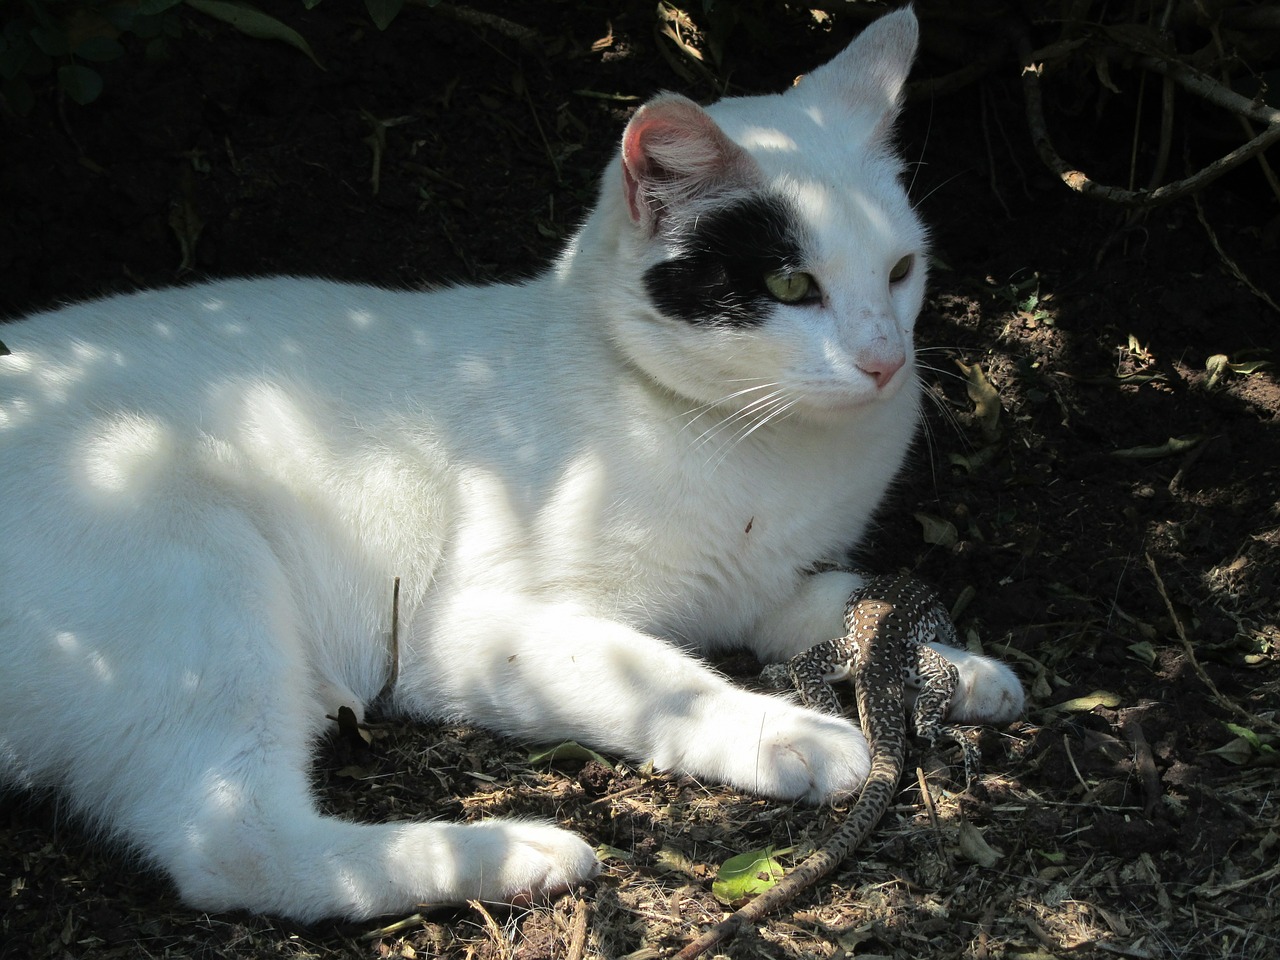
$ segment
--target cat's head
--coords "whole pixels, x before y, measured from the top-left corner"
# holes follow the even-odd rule
[[[618,159],[605,178],[602,206],[623,276],[611,313],[614,339],[633,362],[666,388],[701,404],[719,403],[763,416],[783,412],[820,417],[838,416],[896,395],[914,379],[912,333],[925,286],[925,231],[907,198],[890,136],[917,43],[916,17],[907,9],[875,21],[840,54],[780,95],[724,99],[706,110],[676,94],[659,96],[638,110],[624,132]]]

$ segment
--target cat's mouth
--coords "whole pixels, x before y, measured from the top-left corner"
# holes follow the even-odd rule
[[[868,408],[884,404],[898,397],[913,377],[904,371],[882,386],[877,386],[869,382],[861,384],[849,384],[838,387],[814,385],[797,391],[795,407],[797,413],[816,419],[837,419],[855,414]]]

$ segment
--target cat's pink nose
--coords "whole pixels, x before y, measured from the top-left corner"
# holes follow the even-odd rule
[[[875,381],[877,389],[885,388],[897,372],[902,369],[905,364],[905,356],[900,354],[896,355],[868,357],[858,363],[859,369],[871,376]]]

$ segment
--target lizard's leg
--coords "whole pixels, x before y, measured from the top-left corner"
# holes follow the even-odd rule
[[[958,669],[932,647],[921,643],[916,649],[913,672],[917,675],[920,686],[912,711],[916,733],[934,746],[940,737],[945,737],[957,743],[962,750],[966,781],[972,780],[978,771],[979,759],[975,743],[968,729],[945,722],[952,698],[958,689],[960,678]]]

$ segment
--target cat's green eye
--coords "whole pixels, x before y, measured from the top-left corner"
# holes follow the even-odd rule
[[[780,270],[767,273],[764,278],[765,286],[771,296],[782,303],[793,304],[815,297],[817,293],[817,283],[809,273]]]
[[[890,283],[897,283],[906,277],[912,268],[914,261],[914,255],[906,255],[899,259],[890,271],[889,276]]]

